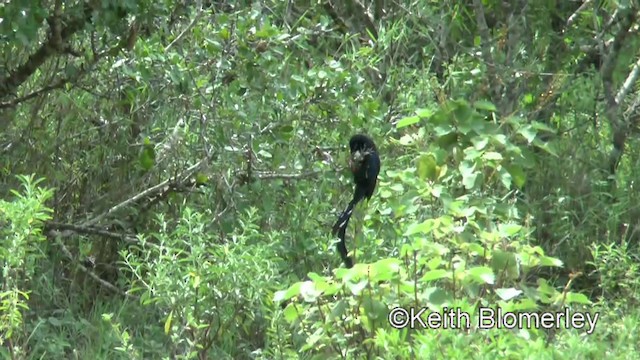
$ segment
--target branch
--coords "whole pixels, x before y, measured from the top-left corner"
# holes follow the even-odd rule
[[[619,104],[616,101],[615,95],[613,93],[613,80],[612,78],[613,74],[620,50],[625,39],[629,35],[629,30],[633,23],[636,15],[634,11],[628,10],[621,20],[619,29],[614,37],[613,42],[610,48],[610,52],[605,59],[602,66],[601,73],[604,91],[608,106],[608,112],[614,111]],[[612,121],[615,119],[611,118],[608,120]],[[610,115],[614,115],[612,112]]]
[[[139,300],[137,297],[126,292],[124,292],[114,285],[102,279],[96,274],[83,265],[79,263],[75,264],[80,270],[88,275],[99,283],[103,286],[112,291],[133,300]],[[55,240],[56,244],[60,247],[65,257],[74,262],[74,258],[72,254],[68,249],[62,242],[59,236],[55,236]]]
[[[606,115],[611,125],[612,131],[612,138],[613,148],[609,155],[609,171],[610,175],[614,175],[621,158],[624,152],[625,145],[628,135],[627,131],[628,123],[621,118],[619,114],[619,107],[628,92],[639,75],[640,60],[637,62],[618,92],[614,95],[613,88],[613,72],[618,59],[618,56],[624,41],[629,34],[629,30],[635,21],[637,14],[633,9],[628,9],[622,17],[618,31],[614,37],[609,55],[605,59],[601,71],[602,80],[605,98],[607,106],[606,111]]]
[[[50,57],[59,51],[60,47],[65,48],[64,44],[68,38],[83,27],[90,19],[91,10],[85,7],[85,13],[89,10],[88,19],[80,18],[75,19],[75,23],[68,23],[67,27],[61,30],[59,29],[59,19],[52,18],[50,22],[57,25],[53,25],[49,40],[33,55],[28,59],[26,63],[16,69],[5,78],[0,78],[0,98],[5,97],[12,93]],[[135,36],[137,24],[133,23],[130,28],[129,38],[110,48],[100,53],[94,53],[94,58],[83,65],[73,77],[64,78],[60,79],[53,84],[49,85],[30,93],[24,96],[0,103],[0,109],[13,107],[20,103],[26,101],[53,90],[59,89],[70,83],[75,82],[88,73],[90,69],[104,57],[108,55],[112,55],[123,48],[129,48],[135,40]]]
[[[54,28],[56,34],[49,34],[47,39],[34,54],[29,57],[25,63],[19,66],[4,77],[0,77],[0,98],[3,98],[13,93],[22,84],[46,61],[52,56],[58,52],[59,45],[64,44],[74,34],[84,28],[91,19],[92,8],[86,2],[81,10],[81,15],[71,16],[67,16],[64,20],[56,19],[56,13],[47,19],[48,23],[53,24],[65,24],[67,25],[59,30],[59,34],[57,34],[58,30]]]
[[[301,179],[310,178],[320,173],[320,171],[308,171],[310,172],[295,174],[281,174],[273,172],[260,172],[254,173],[253,177],[260,179],[285,179],[289,180],[296,179]]]
[[[105,212],[97,216],[81,225],[85,227],[94,225],[106,217],[126,206],[142,198],[151,196],[162,189],[173,181],[175,179],[168,179],[152,187],[147,189],[128,199],[116,205],[109,209]],[[184,171],[179,175],[175,177],[177,178],[183,179],[186,177],[190,177],[197,168],[203,164],[206,161],[204,159],[199,161]]]
[[[580,12],[584,11],[587,7],[591,5],[592,1],[593,0],[587,0],[582,3],[582,5],[567,19],[565,27],[562,31],[562,33],[566,32],[567,29],[574,23],[578,16]]]
[[[615,103],[620,104],[624,99],[624,98],[628,93],[639,77],[640,75],[640,59],[638,59],[633,68],[627,77],[627,78],[619,90],[615,97]]]
[[[76,74],[72,77],[64,78],[60,79],[53,84],[46,86],[27,95],[4,102],[0,102],[0,109],[9,108],[26,101],[53,90],[59,89],[70,83],[72,83],[78,80],[88,73],[101,59],[107,55],[114,54],[120,49],[128,45],[125,43],[120,43],[100,53],[96,53],[91,61],[83,64]]]
[[[127,242],[132,244],[136,244],[139,242],[136,237],[126,234],[122,234],[109,231],[93,227],[87,226],[81,226],[77,225],[54,222],[47,222],[45,225],[45,231],[55,234],[54,232],[69,231],[76,233],[90,235],[97,235],[106,237],[118,240],[123,240]],[[63,237],[67,234],[60,233],[59,236]]]
[[[202,0],[197,0],[196,2],[197,6],[197,10],[196,14],[188,26],[173,40],[170,44],[165,47],[164,51],[166,52],[184,37],[186,33],[192,29],[202,14],[203,5],[202,4]]]
[[[481,44],[481,48],[483,59],[487,66],[490,83],[494,83],[491,87],[492,97],[492,101],[496,102],[500,95],[500,81],[497,75],[495,62],[492,56],[490,43],[491,41],[489,29],[484,14],[484,9],[482,4],[482,0],[473,0],[473,5],[476,16],[476,20],[479,33],[482,40]]]

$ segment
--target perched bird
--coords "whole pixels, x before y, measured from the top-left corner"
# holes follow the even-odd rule
[[[349,142],[350,150],[351,154],[350,159],[350,169],[352,173],[355,186],[353,197],[345,210],[339,217],[333,227],[332,232],[333,236],[337,235],[340,240],[337,245],[337,249],[346,267],[350,269],[353,265],[353,261],[348,255],[345,242],[345,237],[346,229],[354,208],[361,200],[365,199],[369,200],[372,196],[376,186],[381,164],[376,146],[372,139],[365,135],[361,134],[357,134],[352,136]]]

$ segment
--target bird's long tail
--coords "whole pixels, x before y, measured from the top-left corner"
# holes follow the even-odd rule
[[[337,249],[344,263],[347,268],[351,268],[353,265],[353,261],[348,255],[348,251],[346,247],[345,237],[348,224],[356,204],[362,200],[365,196],[363,191],[357,191],[353,198],[348,205],[344,212],[340,215],[338,219],[334,225],[332,231],[333,236],[337,235],[340,241],[337,244]]]

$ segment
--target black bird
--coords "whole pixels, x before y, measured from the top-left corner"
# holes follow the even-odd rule
[[[373,194],[377,183],[377,178],[380,170],[381,164],[376,146],[372,139],[365,135],[361,134],[356,134],[350,138],[349,144],[351,153],[350,162],[350,167],[355,185],[354,194],[352,199],[345,210],[340,216],[334,225],[332,231],[333,236],[338,235],[340,241],[337,245],[337,249],[346,267],[350,269],[353,265],[353,261],[348,255],[345,242],[345,237],[346,229],[354,208],[359,202],[365,198],[369,200]]]

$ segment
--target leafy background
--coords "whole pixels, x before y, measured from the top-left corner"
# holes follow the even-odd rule
[[[136,359],[529,358],[638,358],[638,252],[640,201],[634,187],[640,160],[638,145],[640,50],[638,3],[626,1],[385,1],[188,1],[13,1],[0,4],[0,263],[0,355],[10,359]],[[586,311],[600,316],[593,334],[583,329],[395,329],[386,321],[390,310],[397,306],[441,312],[446,306],[477,315],[480,306],[527,312]],[[346,166],[348,137],[362,131],[376,140],[383,163],[375,196],[357,209],[347,234],[348,249],[355,251],[357,263],[353,269],[343,269],[329,229],[351,196],[352,184]]]

